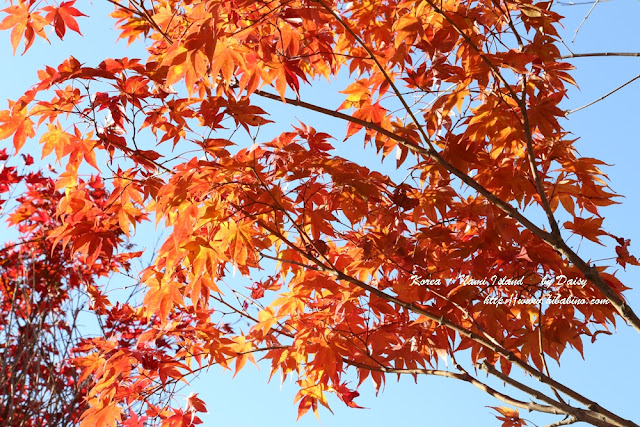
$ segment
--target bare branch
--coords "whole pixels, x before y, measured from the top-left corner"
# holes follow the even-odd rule
[[[505,403],[524,409],[553,414],[565,414],[561,411],[551,406],[541,405],[534,402],[527,402],[519,400],[498,391],[473,377],[465,371],[461,373],[457,373],[444,370],[432,369],[395,369],[382,366],[373,366],[343,358],[342,360],[347,364],[363,369],[395,374],[426,375],[430,375],[456,379],[470,383],[495,398]]]
[[[542,393],[500,372],[485,360],[481,363],[476,363],[477,367],[498,378],[505,383],[526,393],[537,399],[560,408],[566,413],[574,416],[580,420],[585,421],[597,426],[608,427],[612,425],[622,427],[637,427],[637,424],[619,417],[602,408],[601,406],[594,402],[587,403],[581,402],[589,409],[587,410],[572,407],[564,403],[558,402],[554,400]]]
[[[580,421],[576,418],[577,417],[571,416],[565,419],[548,425],[543,427],[558,427],[560,426],[573,424]]]
[[[579,25],[575,31],[574,36],[571,41],[573,43],[575,40],[577,36],[579,31],[590,15],[594,9],[596,5],[601,1],[599,0],[595,0],[595,1],[590,9]]]
[[[640,78],[640,73],[628,81],[611,91],[597,99],[586,104],[578,108],[569,111],[565,114],[571,114],[586,108],[598,102],[603,100],[614,93],[622,89],[631,83]]]
[[[640,52],[592,52],[590,53],[572,53],[568,55],[561,56],[560,59],[568,59],[588,57],[640,57]]]

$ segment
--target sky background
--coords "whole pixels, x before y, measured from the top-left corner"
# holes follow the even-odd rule
[[[370,381],[364,383],[355,402],[370,409],[350,409],[331,394],[330,400],[334,414],[320,409],[321,423],[311,413],[295,423],[297,408],[292,401],[298,389],[292,379],[281,385],[277,374],[268,384],[269,366],[256,367],[248,365],[235,377],[215,366],[191,384],[184,394],[195,391],[207,402],[210,413],[203,417],[204,426],[375,426],[399,424],[441,427],[492,426],[500,424],[487,406],[500,406],[499,402],[469,384],[436,377],[420,377],[416,385],[411,377],[403,377],[398,383],[395,376],[388,376],[386,386],[377,397]],[[640,157],[640,136],[638,112],[640,80],[586,109],[570,115],[565,128],[581,139],[575,144],[581,155],[600,159],[612,166],[605,168],[614,191],[625,196],[621,204],[604,208],[605,226],[612,234],[631,239],[631,254],[640,255],[640,228],[637,223],[640,200],[638,173]],[[640,408],[636,386],[640,378],[637,359],[640,352],[640,335],[622,323],[614,336],[599,335],[596,344],[585,343],[585,362],[577,352],[568,349],[559,366],[551,364],[552,376],[619,415],[640,422]],[[126,48],[126,41],[115,44],[116,35],[112,19],[104,18],[112,7],[105,1],[88,2],[78,1],[75,6],[92,17],[78,19],[84,37],[68,33],[63,44],[53,36],[51,46],[39,39],[25,56],[12,56],[8,32],[0,32],[0,101],[6,109],[5,98],[15,99],[37,80],[36,71],[46,65],[54,66],[70,55],[87,64],[96,65],[106,57],[146,57],[143,51]],[[574,43],[569,43],[591,5],[566,6],[558,2],[553,10],[567,17],[563,22],[566,43],[573,52],[640,52],[640,28],[637,21],[640,14],[640,2],[632,0],[600,1],[583,25]],[[640,73],[640,58],[585,58],[569,60],[578,68],[572,73],[581,89],[571,89],[565,108],[575,109],[601,96]],[[332,131],[333,124],[316,115],[265,100],[262,107],[280,120],[291,122],[298,118],[320,131]],[[362,144],[353,139],[343,144],[336,140],[337,155],[358,159],[368,166],[390,170],[394,159],[390,159],[383,164],[372,153],[362,154]],[[301,99],[331,108],[339,106],[340,100],[324,85],[320,89],[306,87],[301,90]],[[640,310],[639,268],[629,267],[617,276],[628,286],[637,288],[626,293],[629,303]],[[604,252],[590,246],[582,255],[593,260],[615,256],[612,242],[606,242],[608,249]],[[137,232],[151,248],[158,234],[153,229],[143,227]],[[535,425],[555,421],[560,418],[534,416]],[[8,240],[11,236],[3,230],[0,241]],[[358,383],[354,377],[351,386]]]

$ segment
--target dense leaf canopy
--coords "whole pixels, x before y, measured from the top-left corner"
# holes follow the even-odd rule
[[[510,406],[495,407],[503,426],[526,425],[515,408],[550,413],[600,426],[635,426],[549,376],[547,359],[559,360],[566,348],[578,349],[621,319],[640,331],[640,320],[623,298],[624,286],[607,265],[593,264],[565,241],[569,235],[609,246],[618,266],[639,265],[628,249],[630,241],[603,230],[602,208],[617,202],[597,159],[580,156],[559,120],[567,114],[559,105],[574,82],[557,31],[561,18],[548,3],[525,0],[375,0],[352,2],[321,0],[160,0],[151,2],[110,0],[120,37],[146,47],[147,58],[106,58],[98,64],[86,64],[73,57],[38,71],[39,81],[0,113],[0,139],[10,140],[18,153],[29,139],[39,140],[43,156],[61,164],[61,173],[52,172],[48,192],[26,193],[16,225],[29,216],[36,228],[38,205],[46,195],[57,206],[39,232],[42,254],[58,251],[57,262],[83,266],[88,272],[80,277],[105,334],[80,342],[73,351],[78,384],[85,384],[82,426],[194,425],[206,407],[200,398],[192,394],[183,408],[164,398],[179,381],[213,364],[238,370],[260,354],[279,376],[297,379],[299,415],[328,405],[327,393],[335,393],[347,406],[358,407],[356,386],[344,380],[348,371],[381,387],[387,374],[440,375],[471,383]],[[10,30],[13,49],[27,51],[36,39],[78,33],[88,11],[73,2],[17,0],[4,10],[0,29]],[[104,292],[94,279],[115,270],[127,271],[130,261],[142,255],[128,247],[137,225],[150,219],[170,232],[138,279],[145,293],[141,304],[125,303]],[[396,159],[393,174],[337,153],[342,139]],[[302,85],[319,85],[322,78],[341,88],[336,105],[323,105],[301,95]],[[315,113],[317,122],[281,123],[266,111],[279,103]],[[507,383],[506,392],[489,387],[478,371]],[[527,385],[510,377],[514,367],[530,375]],[[236,272],[253,280],[250,290],[238,285]],[[277,136],[262,139],[260,130],[277,127]],[[17,184],[4,169],[0,186]],[[438,369],[438,358],[453,360],[450,369]],[[322,119],[346,125],[322,130]],[[530,394],[524,401],[511,396],[510,389]]]

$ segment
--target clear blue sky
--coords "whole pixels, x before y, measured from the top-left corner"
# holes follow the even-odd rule
[[[357,403],[370,409],[351,409],[335,398],[331,399],[334,415],[321,409],[321,424],[325,426],[350,426],[365,425],[372,427],[400,424],[441,427],[487,426],[499,425],[488,406],[499,406],[499,402],[468,384],[435,377],[421,377],[416,385],[409,376],[398,382],[390,375],[385,390],[377,398],[369,381],[364,383]],[[638,104],[640,80],[603,101],[570,116],[565,128],[581,138],[576,146],[582,155],[596,157],[614,166],[606,168],[613,189],[626,197],[621,204],[604,209],[605,225],[613,234],[632,239],[631,253],[640,254],[640,229],[636,220],[640,205],[640,194],[637,175],[640,157],[640,138]],[[310,414],[296,424],[296,407],[292,403],[297,388],[291,380],[280,386],[278,377],[268,384],[269,366],[247,367],[235,378],[215,367],[192,384],[185,392],[196,391],[207,403],[211,413],[204,418],[206,426],[318,426],[318,421]],[[551,367],[554,377],[622,416],[640,421],[640,408],[636,386],[640,379],[636,356],[640,353],[640,335],[622,324],[614,336],[600,335],[596,344],[585,343],[585,361],[575,352],[567,351],[560,367]],[[45,64],[56,65],[70,54],[85,63],[96,64],[105,57],[144,57],[144,52],[126,49],[125,41],[114,45],[115,35],[111,21],[100,16],[111,9],[106,2],[87,3],[79,1],[76,6],[93,18],[79,20],[84,39],[71,33],[64,44],[52,37],[52,47],[37,39],[34,47],[23,57],[12,57],[8,31],[1,34],[0,103],[7,98],[15,99],[37,79],[35,71]],[[597,5],[573,44],[569,43],[575,30],[591,6],[555,6],[554,10],[568,17],[564,22],[568,46],[575,52],[618,51],[640,51],[640,27],[637,21],[640,14],[640,1],[612,0]],[[640,58],[583,59],[571,60],[579,68],[573,74],[581,89],[572,91],[565,107],[573,109],[595,99],[640,73]],[[637,288],[626,293],[631,305],[640,310],[640,292],[638,267],[619,274],[625,285]],[[321,130],[330,131],[332,126],[323,119],[289,107],[279,108],[278,117],[315,117],[307,123]],[[329,91],[313,91],[304,89],[301,96],[331,108],[339,104]],[[352,141],[337,145],[339,156],[361,158],[362,145]],[[613,246],[609,246],[608,252],[581,253],[594,259],[613,256]],[[151,229],[142,229],[139,235],[151,247],[154,235]],[[555,417],[531,417],[539,425],[559,419]],[[274,104],[265,104],[267,111]]]

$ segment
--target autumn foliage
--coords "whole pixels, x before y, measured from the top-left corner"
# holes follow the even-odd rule
[[[49,236],[60,224],[56,216],[56,208],[63,196],[54,190],[55,182],[40,171],[29,171],[34,161],[31,155],[21,155],[25,170],[21,170],[9,157],[6,149],[1,149],[0,158],[4,165],[0,174],[0,203],[7,223],[15,228],[17,235],[15,242],[7,242],[0,251],[0,306],[3,314],[0,324],[2,343],[0,350],[0,418],[7,426],[29,426],[72,425],[77,424],[83,411],[88,408],[84,400],[89,384],[80,378],[82,372],[70,361],[69,354],[79,343],[81,332],[78,325],[82,322],[83,305],[99,293],[96,287],[96,280],[116,270],[128,270],[127,255],[123,254],[107,257],[99,255],[96,262],[88,263],[85,257],[67,250],[56,250]],[[103,205],[107,194],[99,177],[89,181],[88,198],[98,205]]]
[[[322,0],[174,0],[113,2],[113,18],[122,40],[146,46],[147,58],[109,58],[91,65],[73,57],[38,71],[39,81],[0,113],[0,138],[12,142],[16,157],[31,139],[40,142],[42,158],[60,163],[62,170],[23,176],[5,167],[0,186],[28,186],[8,220],[21,236],[2,252],[1,302],[18,320],[17,326],[0,325],[1,334],[14,334],[2,357],[19,361],[19,340],[31,339],[29,309],[43,318],[41,334],[71,333],[60,310],[81,289],[103,326],[100,336],[73,341],[73,346],[57,352],[59,376],[46,367],[34,367],[69,390],[56,412],[83,426],[196,426],[206,403],[194,394],[180,407],[168,398],[174,385],[213,364],[237,371],[260,358],[280,377],[297,379],[299,415],[327,406],[330,392],[348,406],[357,407],[357,388],[368,378],[380,389],[388,374],[442,375],[476,386],[508,405],[496,407],[498,420],[506,426],[527,425],[517,409],[550,413],[599,426],[635,426],[550,376],[547,364],[570,348],[580,351],[600,333],[625,322],[640,332],[640,320],[622,296],[627,287],[615,277],[613,266],[589,261],[565,240],[570,235],[611,246],[612,263],[625,267],[639,265],[628,249],[630,241],[603,230],[602,208],[617,202],[597,159],[580,156],[559,121],[566,113],[559,105],[573,81],[570,65],[561,55],[557,30],[561,17],[547,3],[524,0],[396,0],[349,2]],[[14,51],[28,51],[37,38],[63,38],[71,31],[78,33],[89,12],[73,2],[15,0],[3,12],[0,29],[8,30]],[[143,253],[130,247],[137,226],[150,219],[170,232],[137,279],[144,292],[139,304],[105,293],[98,277],[125,271]],[[343,141],[394,158],[399,173],[386,173],[338,154]],[[340,99],[330,106],[304,98],[303,86],[318,84],[323,78],[340,87]],[[318,122],[280,123],[275,111],[282,103],[315,113]],[[527,385],[509,376],[513,368],[529,374]],[[487,375],[508,385],[503,391],[486,386]],[[22,399],[34,390],[27,381],[13,399]],[[356,372],[360,384],[347,384],[346,372]],[[276,137],[263,138],[259,131],[276,127]],[[249,288],[237,284],[240,274],[253,280]],[[322,125],[328,119],[345,124],[344,129]],[[438,368],[438,358],[454,361],[448,369]],[[512,397],[513,390],[529,394],[527,401]],[[1,376],[0,390],[16,375]],[[240,318],[249,328],[233,328]],[[569,287],[560,277],[583,285]],[[543,304],[552,298],[570,303]]]

